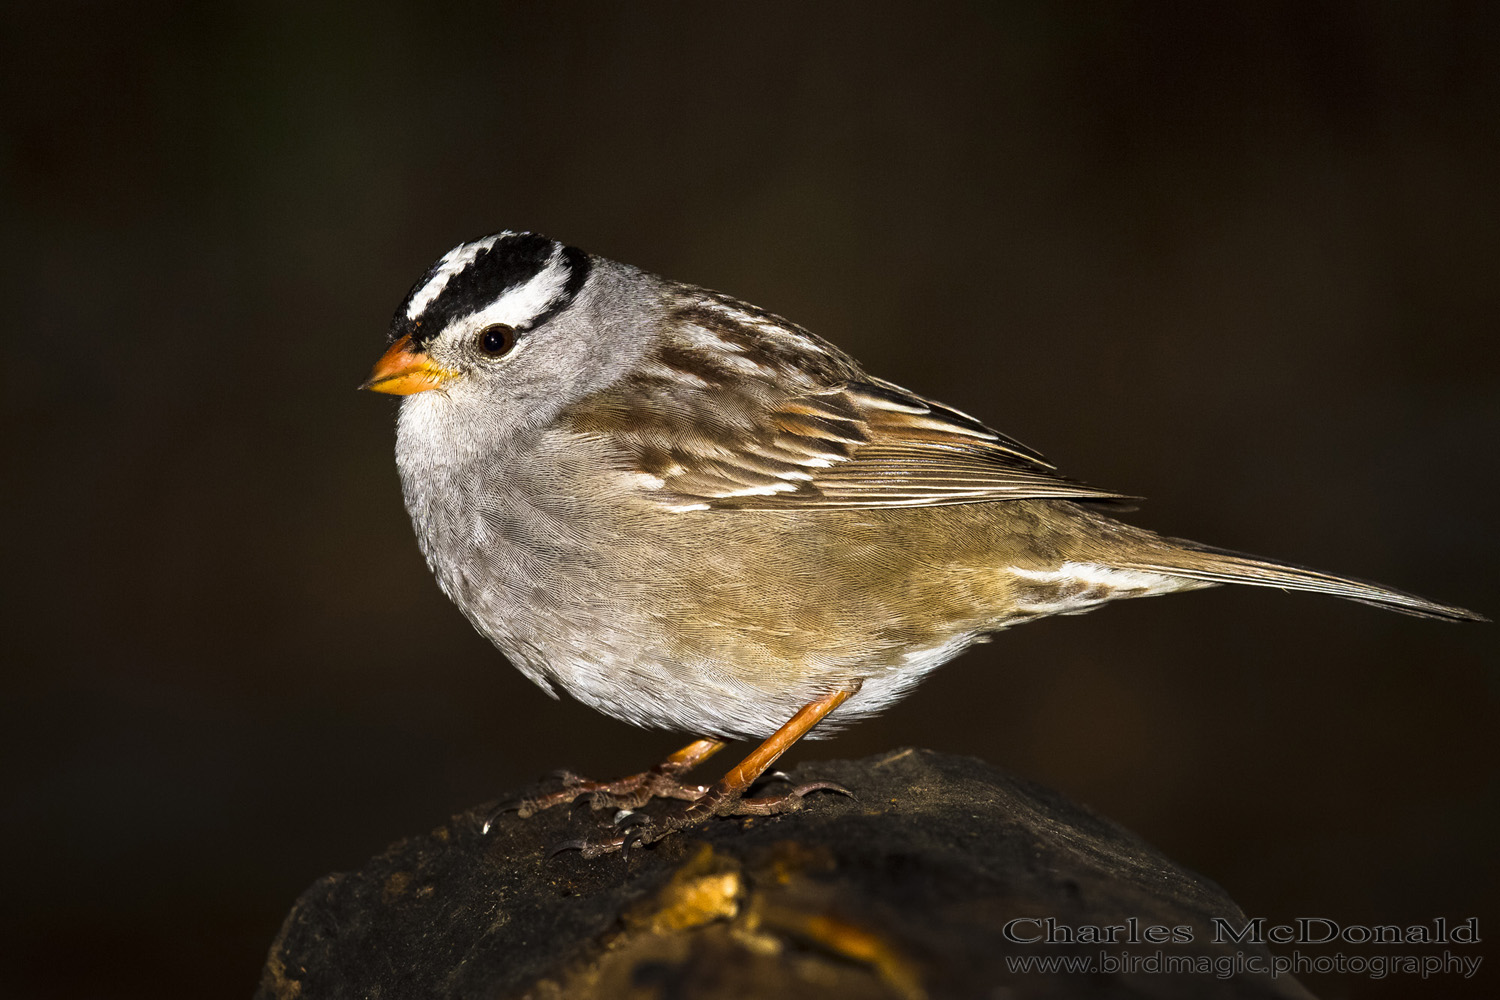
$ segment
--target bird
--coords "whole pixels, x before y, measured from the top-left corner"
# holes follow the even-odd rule
[[[510,804],[523,816],[583,797],[626,814],[653,798],[679,800],[670,812],[572,843],[588,857],[647,843],[716,817],[793,812],[813,790],[849,791],[820,781],[753,798],[747,792],[792,744],[876,715],[906,696],[934,669],[1003,629],[1042,617],[1087,612],[1108,602],[1237,583],[1327,594],[1425,618],[1484,622],[1477,613],[1370,582],[1153,533],[1113,517],[1134,498],[1063,476],[1040,453],[961,411],[869,374],[844,351],[793,322],[727,294],[667,279],[529,231],[504,231],[455,246],[423,273],[395,312],[385,350],[361,388],[400,396],[395,453],[405,503],[422,553],[443,592],[519,671],[555,698],[560,692],[625,723],[691,734],[695,740],[651,769],[610,782],[565,774],[562,789]],[[740,764],[710,786],[684,777],[732,740],[761,741]]]

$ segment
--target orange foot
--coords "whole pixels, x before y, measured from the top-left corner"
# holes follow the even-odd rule
[[[683,783],[679,777],[724,747],[725,742],[711,737],[694,741],[652,769],[612,782],[595,782],[565,772],[563,789],[534,798],[512,800],[499,805],[486,821],[482,830],[487,834],[501,814],[515,811],[521,818],[586,796],[594,809],[614,808],[620,811],[611,836],[571,841],[558,846],[552,853],[577,849],[587,858],[626,849],[630,846],[648,844],[717,816],[760,816],[784,814],[799,809],[806,794],[823,789],[851,796],[848,790],[832,782],[811,782],[775,795],[747,798],[745,793],[791,745],[851,696],[858,687],[841,688],[803,707],[784,725],[713,786]],[[688,802],[686,807],[658,820],[632,811],[654,798],[667,798]]]

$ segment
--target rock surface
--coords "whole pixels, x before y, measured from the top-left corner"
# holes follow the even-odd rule
[[[996,771],[981,761],[903,749],[866,760],[821,762],[799,770],[794,780],[834,780],[857,792],[858,800],[819,792],[795,815],[751,820],[718,820],[645,848],[586,861],[574,851],[548,857],[554,845],[597,831],[610,817],[579,804],[523,820],[508,814],[487,836],[479,833],[486,810],[476,809],[425,835],[398,842],[358,872],[325,876],[300,897],[271,948],[256,998],[712,998],[1307,997],[1296,980],[1244,971],[1245,960],[1270,962],[1264,947],[1214,943],[1212,917],[1243,925],[1243,914],[1218,886],[1177,866],[1129,833],[1053,792]],[[1021,962],[1081,960],[1086,970],[1024,968]],[[1047,917],[1053,922],[1073,943],[1045,941]],[[1177,943],[1151,941],[1176,929]],[[1165,971],[1176,960],[1194,971]]]

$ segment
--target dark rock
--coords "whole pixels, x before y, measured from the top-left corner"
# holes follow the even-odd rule
[[[1180,868],[1123,829],[1046,789],[995,771],[979,760],[904,750],[860,761],[823,762],[800,769],[796,780],[832,779],[856,791],[858,800],[816,792],[800,812],[777,818],[714,821],[646,848],[586,861],[573,852],[547,857],[554,845],[597,831],[610,817],[583,807],[553,809],[526,820],[507,815],[489,835],[479,833],[484,809],[460,816],[426,836],[401,841],[356,873],[327,876],[302,894],[272,946],[257,998],[557,997],[640,998],[867,997],[1308,997],[1296,980],[1243,971],[1245,960],[1270,962],[1264,947],[1214,943],[1212,917],[1243,926],[1244,916],[1219,887]],[[1048,917],[1073,934],[1074,943],[1016,942],[1002,932],[1009,921],[1015,937],[1043,935]],[[1017,962],[1065,958],[1091,963],[1090,971],[1023,969]],[[1177,943],[1153,943],[1151,927],[1176,929]]]

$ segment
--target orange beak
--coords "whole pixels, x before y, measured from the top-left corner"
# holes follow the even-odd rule
[[[437,366],[424,351],[416,350],[409,335],[392,344],[377,362],[370,376],[359,388],[390,394],[407,395],[435,389],[456,373]]]

